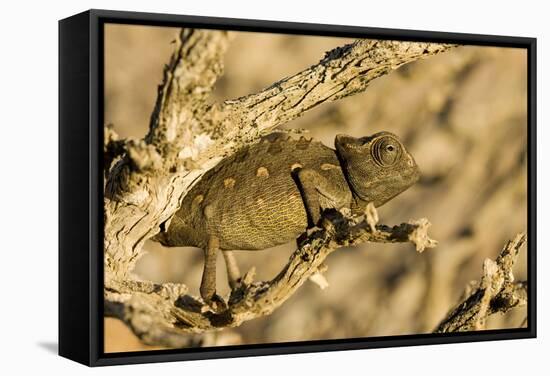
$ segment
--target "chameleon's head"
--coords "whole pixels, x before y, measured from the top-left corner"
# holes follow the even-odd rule
[[[418,166],[399,139],[394,134],[387,132],[381,132],[370,136],[358,138],[340,134],[336,136],[335,143],[336,150],[347,179],[352,189],[354,195],[367,202],[371,202],[377,207],[404,191],[418,181],[420,174]]]

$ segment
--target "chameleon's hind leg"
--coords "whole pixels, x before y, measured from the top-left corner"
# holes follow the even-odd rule
[[[216,312],[220,311],[226,308],[226,304],[222,298],[216,294],[216,265],[217,253],[219,249],[219,239],[215,237],[210,237],[208,244],[204,252],[205,257],[204,262],[204,266],[200,289],[200,293],[205,302]]]
[[[229,285],[232,290],[237,286],[240,277],[240,273],[238,265],[233,251],[225,250],[222,251],[225,261],[227,272],[227,276]]]

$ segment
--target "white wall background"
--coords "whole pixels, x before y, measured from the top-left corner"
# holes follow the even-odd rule
[[[0,39],[0,73],[2,141],[0,145],[2,176],[0,187],[1,252],[0,273],[0,373],[6,375],[24,374],[34,371],[61,374],[89,374],[136,375],[165,374],[268,375],[303,371],[309,374],[332,375],[348,372],[360,374],[400,374],[446,375],[483,374],[517,375],[548,368],[549,333],[548,312],[549,273],[544,270],[549,265],[548,248],[550,240],[543,235],[550,221],[542,214],[550,210],[550,200],[545,194],[550,191],[550,178],[545,172],[550,161],[548,144],[550,140],[545,111],[548,104],[548,52],[550,33],[547,17],[549,13],[543,1],[501,1],[490,3],[468,0],[450,2],[401,0],[372,2],[344,0],[330,2],[285,0],[248,2],[244,0],[216,1],[107,1],[103,0],[72,2],[67,5],[19,0],[15,2],[3,2]],[[54,355],[57,336],[57,20],[87,9],[98,8],[259,19],[490,34],[538,37],[538,209],[539,213],[538,264],[538,295],[539,339],[510,341],[277,356],[89,369]]]

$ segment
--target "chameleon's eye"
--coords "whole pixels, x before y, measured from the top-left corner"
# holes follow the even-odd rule
[[[401,151],[400,145],[397,140],[390,136],[384,136],[374,141],[371,151],[374,161],[378,164],[382,166],[390,166],[396,163],[400,155]]]

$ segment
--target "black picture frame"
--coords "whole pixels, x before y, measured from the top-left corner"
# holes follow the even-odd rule
[[[528,338],[536,338],[536,76],[536,42],[535,38],[344,26],[161,14],[99,10],[90,10],[59,21],[59,299],[59,355],[90,366],[265,355],[451,343]],[[397,336],[231,346],[194,349],[162,350],[104,354],[103,349],[103,256],[102,248],[103,208],[102,146],[103,134],[103,27],[104,23],[114,23],[165,26],[179,26],[277,33],[440,42],[490,46],[525,48],[528,53],[528,308],[528,328],[445,334],[421,334]]]

